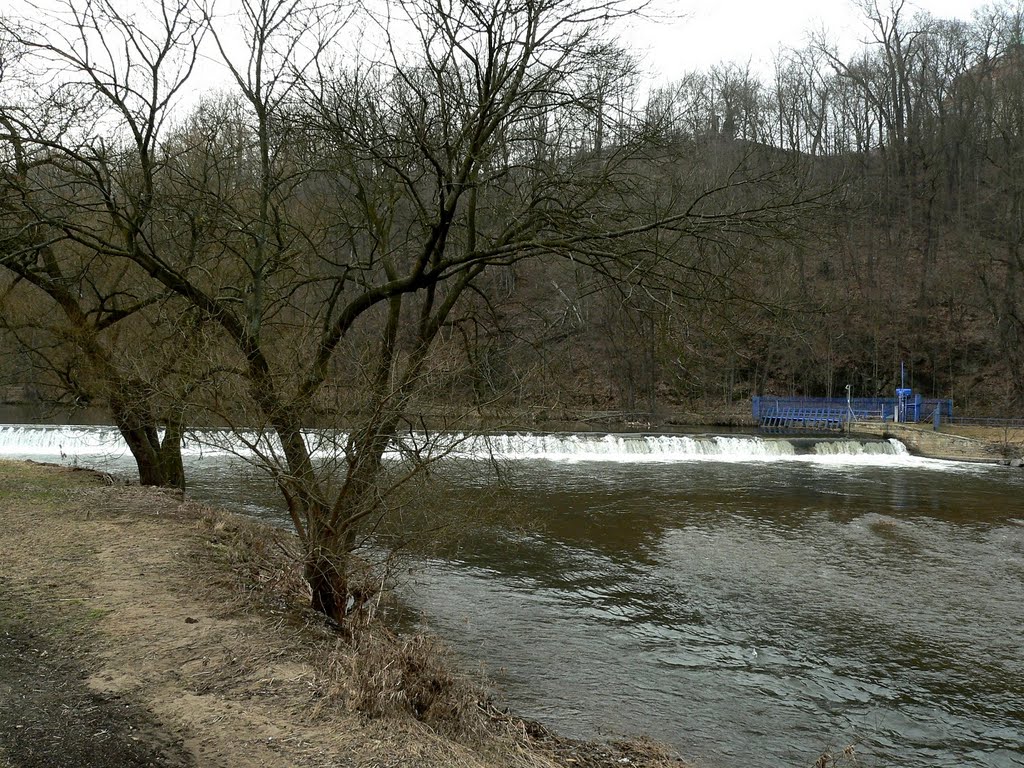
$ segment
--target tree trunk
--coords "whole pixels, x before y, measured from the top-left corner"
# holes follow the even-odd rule
[[[119,396],[110,396],[110,405],[115,424],[128,446],[137,464],[140,485],[177,488],[184,490],[185,480],[181,450],[182,431],[180,422],[176,419],[169,420],[162,442],[159,435],[159,421],[147,410],[128,403]]]
[[[146,486],[170,487],[184,490],[185,481],[181,451],[181,439],[180,428],[167,427],[163,442],[159,440],[158,427],[154,424],[143,427],[128,428],[119,424],[119,430],[129,447],[137,466],[140,484]]]
[[[348,576],[347,555],[338,553],[339,541],[325,541],[321,544],[310,543],[307,547],[304,575],[311,589],[311,607],[339,623],[343,622],[346,616],[359,601],[350,588]]]
[[[377,513],[382,457],[394,428],[393,417],[383,417],[378,411],[377,418],[351,439],[347,449],[350,465],[344,484],[332,506],[328,508],[316,499],[320,497],[319,488],[306,494],[304,535],[305,559],[304,575],[311,589],[311,607],[340,623],[344,622],[363,606],[369,595],[351,581],[351,555],[358,545],[358,533],[363,519]]]
[[[182,457],[182,431],[181,424],[176,420],[172,420],[166,425],[164,437],[159,449],[159,462],[161,466],[164,482],[163,484],[169,487],[176,487],[181,490],[185,490],[185,476]]]

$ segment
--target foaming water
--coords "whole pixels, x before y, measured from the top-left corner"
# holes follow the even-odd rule
[[[954,465],[911,456],[903,444],[895,440],[806,439],[764,438],[759,436],[591,434],[543,434],[521,433],[478,435],[457,433],[436,435],[411,432],[395,438],[387,453],[393,461],[409,456],[470,460],[637,463],[724,462],[738,463],[787,461],[839,465],[909,466],[951,470]],[[50,460],[115,462],[126,457],[129,449],[113,427],[72,426],[0,425],[0,455],[46,458]],[[187,458],[280,456],[280,444],[271,433],[206,430],[189,433],[184,442],[183,455]],[[303,434],[314,456],[343,456],[348,435],[343,432],[309,430]]]
[[[70,456],[119,456],[127,451],[127,446],[117,430],[109,427],[80,426],[16,425],[0,425],[0,455],[9,456],[37,455],[58,458]]]

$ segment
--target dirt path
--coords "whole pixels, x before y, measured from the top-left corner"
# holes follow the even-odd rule
[[[148,489],[98,487],[94,475],[40,467],[0,469],[0,507],[5,535],[0,541],[0,598],[4,606],[4,682],[11,687],[10,706],[0,708],[0,733],[8,761],[20,766],[47,765],[198,765],[265,766],[350,764],[346,750],[323,746],[323,726],[303,720],[300,703],[309,706],[308,683],[315,670],[290,660],[288,631],[245,609],[233,577],[215,557],[222,533],[196,509],[171,495]]]
[[[5,582],[0,582],[0,604],[7,609],[0,616],[0,744],[5,745],[8,763],[33,768],[68,768],[118,766],[129,768],[158,765],[184,768],[195,764],[176,737],[156,723],[151,713],[115,694],[106,694],[91,689],[74,640],[40,634],[25,617],[28,610],[26,600]]]
[[[452,739],[410,717],[366,718],[345,706],[353,651],[301,607],[288,587],[298,583],[279,554],[289,537],[153,489],[103,487],[95,474],[45,466],[0,462],[0,768],[141,766],[263,768],[294,766],[581,766],[678,764],[656,748],[640,744],[610,747],[557,739],[541,729],[535,734],[512,717],[474,738]]]

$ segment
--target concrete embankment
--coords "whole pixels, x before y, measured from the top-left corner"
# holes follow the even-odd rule
[[[851,435],[862,437],[894,438],[903,442],[912,453],[930,458],[965,461],[997,463],[1024,455],[1024,447],[1017,443],[1004,439],[1000,440],[994,435],[989,439],[961,435],[941,430],[936,432],[930,425],[883,422],[852,422],[849,426]]]

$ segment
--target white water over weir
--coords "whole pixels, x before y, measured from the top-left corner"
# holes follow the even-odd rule
[[[910,456],[903,444],[895,440],[866,441],[837,438],[768,438],[755,435],[701,435],[561,433],[441,434],[407,433],[395,439],[389,452],[393,459],[410,456],[472,460],[640,463],[713,462],[768,462],[789,461],[830,464],[922,466],[935,463]],[[115,428],[88,426],[0,425],[0,456],[33,458],[41,460],[90,462],[100,459],[131,459],[126,445]],[[276,439],[267,434],[206,430],[188,433],[182,452],[186,459],[235,455],[248,458],[257,454],[280,455]],[[348,434],[331,431],[308,431],[305,438],[315,456],[336,455],[344,449]]]

